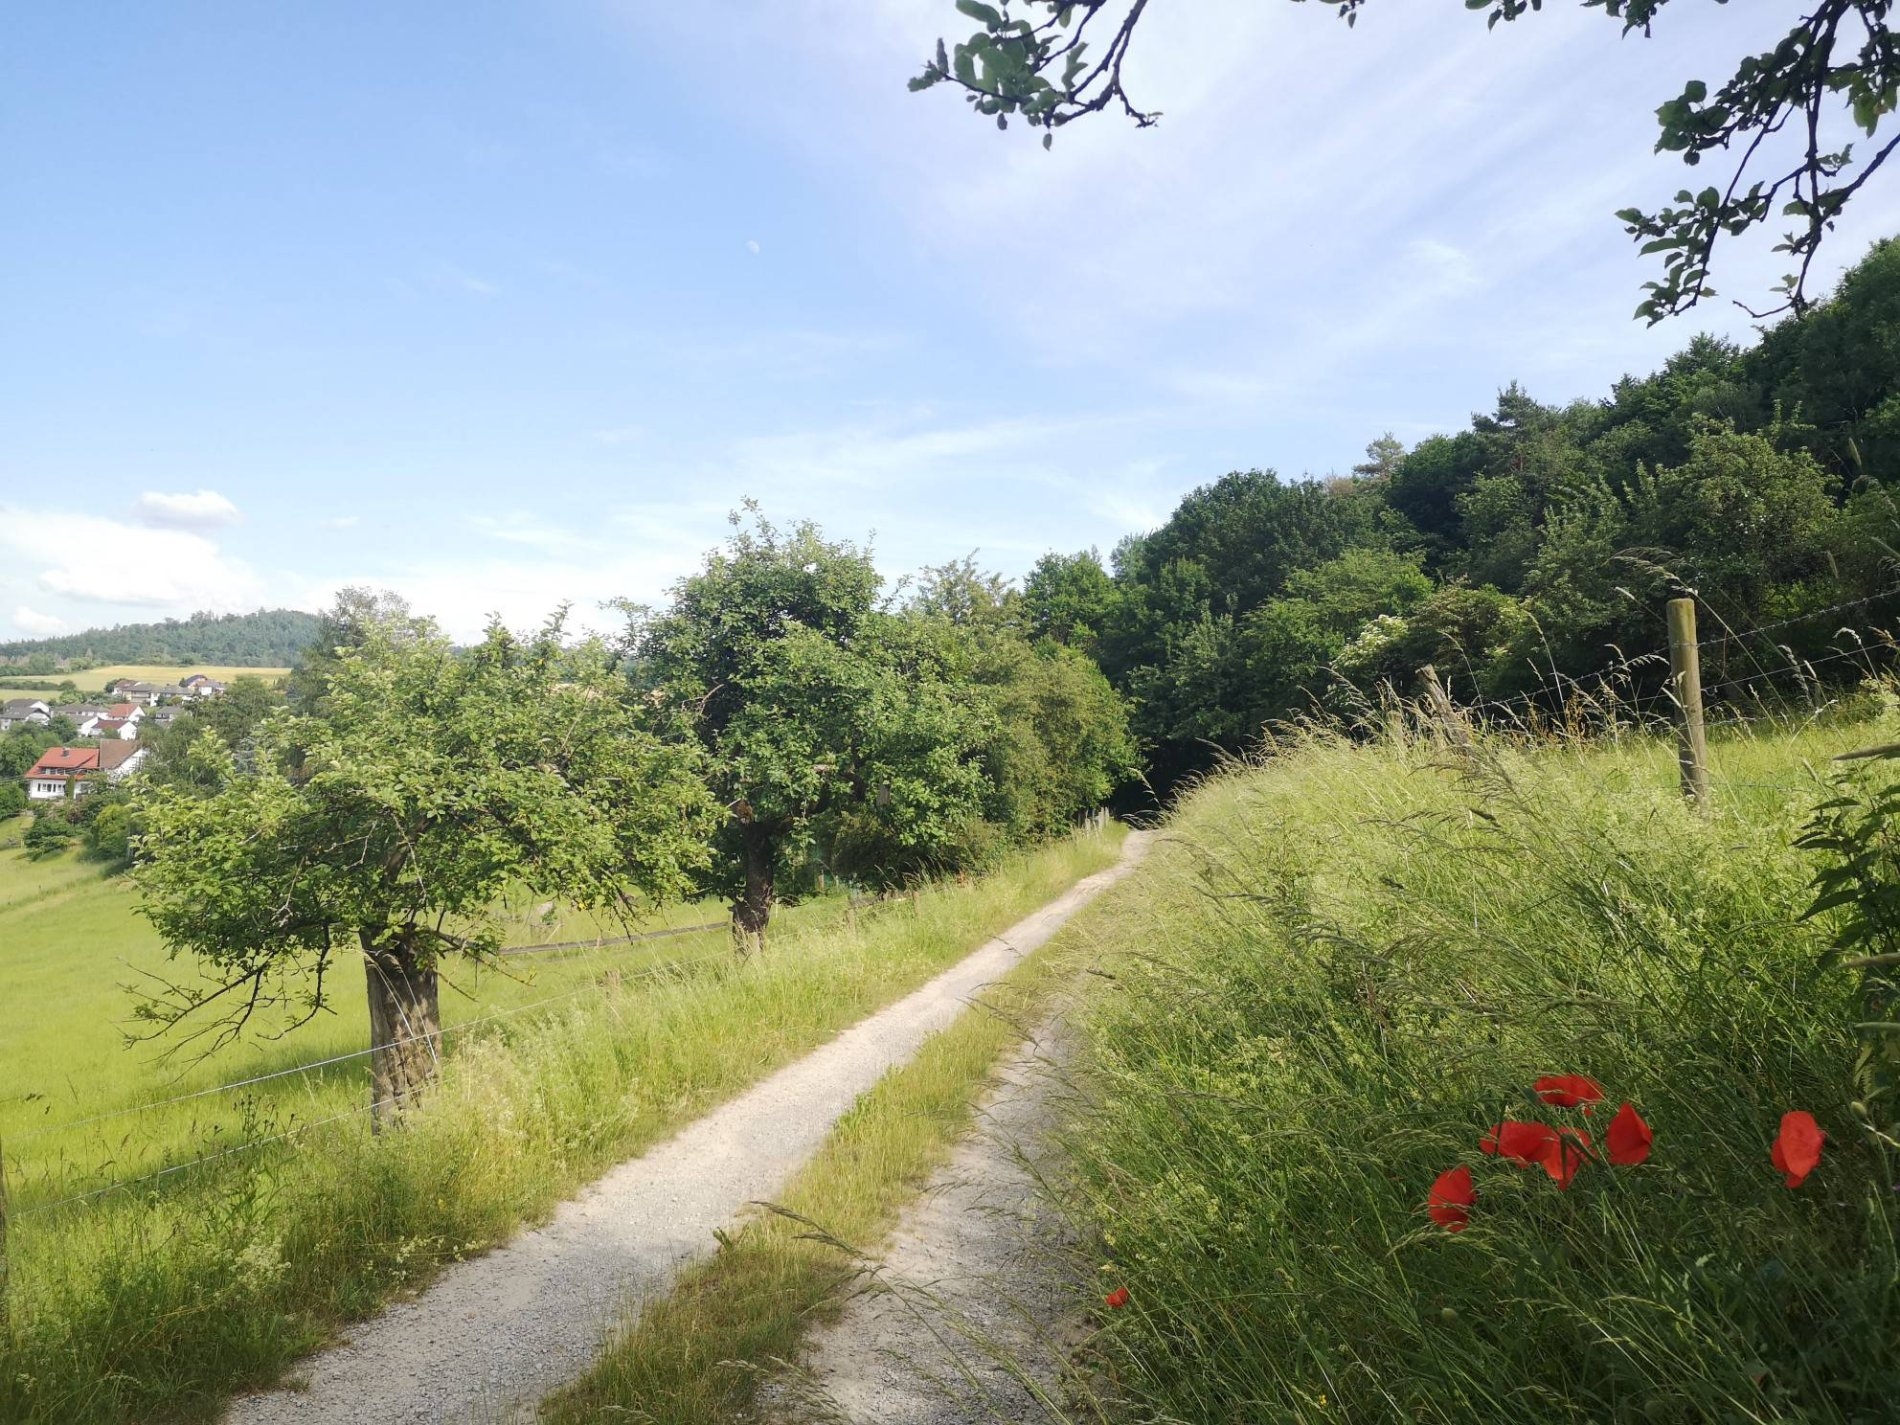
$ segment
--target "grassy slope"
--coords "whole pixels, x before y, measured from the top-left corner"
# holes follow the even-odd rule
[[[971,887],[945,886],[850,916],[834,905],[787,925],[764,962],[737,969],[722,955],[697,973],[633,982],[471,1033],[451,1060],[430,1106],[404,1134],[372,1138],[359,1115],[171,1179],[139,1198],[115,1193],[74,1209],[15,1218],[13,1328],[0,1339],[0,1419],[109,1421],[208,1417],[229,1389],[268,1382],[332,1327],[428,1276],[441,1262],[495,1243],[583,1182],[923,980],[974,945],[1115,855],[1114,837],[1052,846]],[[283,1104],[236,1104],[199,1146],[267,1134],[289,1122]],[[317,1108],[298,1106],[298,1121],[315,1121]],[[360,1085],[338,1101],[361,1103]]]
[[[1087,1037],[1103,1107],[1077,1124],[1083,1210],[1134,1304],[1109,1318],[1099,1363],[1110,1416],[1189,1421],[1659,1421],[1888,1419],[1900,1380],[1892,1336],[1900,1314],[1890,1169],[1854,1124],[1845,984],[1812,973],[1823,932],[1798,921],[1813,868],[1790,843],[1821,788],[1811,768],[1893,730],[1846,727],[1716,743],[1715,816],[1703,823],[1681,804],[1671,748],[1644,740],[1594,751],[1460,757],[1445,748],[1309,746],[1201,789],[1141,873],[1113,929],[1123,980],[1093,1014]],[[1569,1192],[1477,1152],[1482,1127],[1504,1115],[1587,1123],[1536,1103],[1528,1085],[1545,1072],[1586,1072],[1639,1106],[1655,1130],[1654,1158],[1642,1168],[1587,1167]],[[1779,1115],[1809,1108],[1831,1134],[1825,1161],[1804,1189],[1788,1191],[1768,1162]],[[1457,1163],[1472,1165],[1481,1197],[1468,1231],[1446,1234],[1422,1210],[1434,1176]]]
[[[0,1003],[32,1006],[32,1013],[0,1017],[0,1127],[16,1209],[202,1153],[217,1124],[235,1131],[231,1097],[206,1097],[156,1113],[63,1130],[59,1125],[358,1051],[367,1043],[367,1014],[357,972],[347,967],[335,985],[336,1011],[280,1042],[252,1037],[205,1059],[161,1060],[163,1041],[127,1048],[136,984],[151,988],[153,974],[187,975],[190,966],[170,964],[158,936],[136,912],[134,893],[125,879],[109,876],[76,850],[39,862],[16,850],[0,850]],[[630,974],[652,965],[725,953],[726,937],[720,931],[582,953],[510,958],[503,972],[450,972],[462,992],[444,992],[444,1020],[451,1026],[587,988],[610,967]],[[318,1073],[288,1077],[251,1089],[254,1110],[316,1118],[348,1109],[366,1092],[367,1064],[360,1057]],[[550,943],[595,936],[605,928],[588,918],[541,919],[527,907],[508,938],[515,944]],[[704,906],[674,905],[655,914],[637,929],[704,923],[719,916]],[[792,911],[793,922],[823,909]]]

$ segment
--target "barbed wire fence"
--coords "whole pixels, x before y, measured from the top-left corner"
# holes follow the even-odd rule
[[[1582,728],[1592,723],[1658,728],[1672,720],[1679,711],[1667,674],[1670,656],[1662,650],[1617,657],[1588,673],[1572,674],[1532,667],[1540,678],[1539,685],[1505,697],[1476,697],[1457,704],[1459,713],[1485,724],[1538,733],[1566,719]],[[1831,635],[1837,644],[1845,636],[1852,645],[1806,655],[1773,635],[1889,600],[1900,603],[1900,584],[1882,591],[1740,630],[1724,625],[1721,631],[1693,641],[1697,653],[1740,646],[1755,669],[1731,677],[1725,673],[1700,686],[1704,698],[1719,698],[1718,712],[1742,712],[1739,690],[1746,690],[1748,716],[1758,716],[1769,710],[1761,685],[1793,684],[1798,697],[1809,698],[1829,681],[1815,670],[1849,660],[1858,660],[1867,678],[1891,671],[1900,643],[1893,628],[1873,625],[1839,627]],[[1762,653],[1771,651],[1775,662],[1764,661]]]

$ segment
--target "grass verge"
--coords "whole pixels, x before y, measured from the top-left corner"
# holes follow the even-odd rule
[[[553,1425],[626,1417],[657,1425],[706,1425],[746,1418],[777,1363],[794,1360],[807,1333],[842,1310],[865,1255],[887,1236],[901,1212],[963,1135],[1001,1057],[1045,1017],[1064,987],[1070,985],[1116,891],[1111,889],[989,991],[987,997],[926,1043],[914,1060],[887,1073],[838,1123],[818,1154],[789,1183],[775,1204],[795,1216],[759,1215],[724,1242],[713,1256],[687,1269],[667,1296],[650,1304],[606,1350],[586,1378],[544,1405],[542,1418]]]
[[[1818,972],[1826,928],[1802,918],[1815,865],[1791,843],[1824,788],[1813,769],[1834,753],[1891,737],[1891,729],[1812,727],[1719,742],[1713,815],[1698,818],[1678,796],[1672,747],[1644,738],[1589,751],[1415,742],[1366,749],[1314,738],[1200,788],[1128,887],[1109,937],[1120,982],[1091,1012],[1082,1060],[1098,1108],[1071,1124],[1080,1212],[1133,1298],[1097,1338],[1104,1405],[1111,1417],[1161,1421],[1516,1422],[1876,1421],[1900,1398],[1900,1282],[1893,1165],[1850,1110],[1854,1056],[1848,977]],[[1569,1190],[1478,1151],[1481,1134],[1502,1117],[1543,1120],[1596,1133],[1627,1098],[1654,1128],[1653,1156],[1639,1167],[1587,1162]],[[1809,1109],[1830,1135],[1821,1167],[1796,1191],[1769,1164],[1780,1115]],[[1462,1163],[1479,1192],[1467,1231],[1447,1233],[1424,1210],[1436,1175]],[[1593,1075],[1611,1095],[1597,1118],[1539,1103],[1531,1082],[1549,1072]]]
[[[763,960],[641,981],[467,1034],[428,1104],[403,1133],[372,1137],[358,1115],[148,1186],[13,1222],[11,1322],[0,1335],[0,1419],[25,1422],[209,1419],[232,1390],[268,1384],[340,1323],[369,1313],[395,1292],[421,1284],[444,1263],[495,1245],[579,1185],[925,980],[1000,929],[1116,857],[1119,837],[1078,838],[1021,858],[979,883],[927,887],[913,899],[788,927]],[[268,1137],[288,1126],[269,1103],[238,1109],[240,1142]]]

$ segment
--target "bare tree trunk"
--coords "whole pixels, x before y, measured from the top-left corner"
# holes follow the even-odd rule
[[[440,1056],[440,1028],[437,971],[418,967],[414,944],[400,937],[377,946],[365,932],[363,941],[370,1022],[373,1120],[378,1129],[395,1121],[401,1110],[411,1105],[434,1076]]]
[[[742,852],[745,880],[744,891],[732,904],[732,933],[735,950],[741,959],[764,952],[774,886],[773,851],[771,835],[756,823],[748,822],[741,826]]]

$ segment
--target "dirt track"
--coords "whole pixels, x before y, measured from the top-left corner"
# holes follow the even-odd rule
[[[239,1399],[225,1415],[229,1425],[391,1425],[395,1423],[530,1420],[537,1401],[585,1372],[607,1333],[631,1308],[665,1290],[682,1264],[714,1247],[713,1231],[737,1223],[750,1201],[770,1198],[823,1141],[838,1118],[889,1069],[910,1059],[929,1036],[953,1022],[972,996],[1050,938],[1081,905],[1129,871],[1145,850],[1147,837],[1135,833],[1115,866],[1085,879],[930,982],[687,1127],[678,1136],[619,1166],[557,1211],[552,1222],[491,1253],[448,1269],[426,1292],[353,1329],[348,1341],[312,1356],[293,1373],[304,1386]]]

